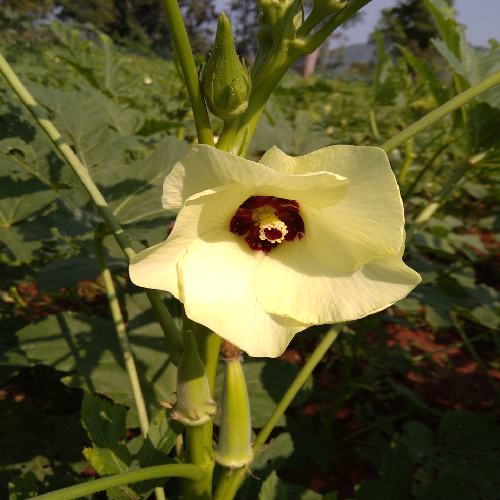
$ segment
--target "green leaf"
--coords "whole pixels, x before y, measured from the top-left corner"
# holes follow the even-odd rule
[[[155,149],[151,155],[145,159],[134,162],[128,165],[124,165],[119,162],[105,168],[99,168],[93,175],[94,180],[102,190],[103,194],[108,201],[115,215],[122,225],[132,224],[144,218],[156,215],[165,215],[166,211],[161,207],[161,201],[163,181],[177,161],[186,155],[189,147],[185,141],[180,141],[171,136],[167,136]]]
[[[57,193],[49,188],[37,179],[33,178],[25,181],[15,181],[9,176],[0,177],[0,227],[9,227],[23,220],[39,211],[56,199]]]
[[[256,450],[254,459],[250,466],[252,473],[261,480],[265,480],[273,471],[278,471],[288,460],[292,455],[294,451],[293,442],[289,433],[282,433],[273,440],[267,445],[261,446],[260,450]],[[261,487],[261,483],[257,481],[246,481],[239,490],[237,498],[240,500],[246,499],[251,500],[257,498]]]
[[[125,424],[127,411],[125,406],[113,404],[94,394],[85,393],[82,406],[82,422],[88,433],[92,442],[92,448],[86,448],[83,453],[92,467],[102,476],[116,474],[129,470],[132,461],[132,457],[126,445],[119,442],[125,438],[126,430]],[[108,496],[114,499],[122,499],[127,496],[134,498],[133,491],[128,485],[107,490]]]
[[[51,262],[45,266],[36,274],[38,282],[38,289],[42,291],[54,291],[64,287],[72,286],[80,281],[87,280],[92,280],[101,274],[98,264],[94,256],[84,254],[73,258],[55,261]],[[127,261],[124,259],[107,258],[107,265],[111,271],[123,269],[127,267]]]
[[[72,374],[62,379],[69,387],[81,387],[91,391],[105,394],[114,400],[127,405],[131,408],[131,412],[135,414],[135,406],[127,373],[124,366],[114,326],[110,322],[97,318],[92,318],[82,315],[65,313],[51,316],[37,323],[26,327],[17,332],[20,345],[30,360],[35,363],[42,363]]]
[[[127,427],[138,427],[139,423],[128,375],[124,365],[121,351],[113,324],[102,319],[67,313],[50,316],[42,321],[24,328],[17,333],[21,347],[31,362],[43,363],[72,374],[64,378],[63,382],[72,387],[81,387],[93,392],[99,392],[130,408],[127,415]],[[138,318],[132,313],[132,319],[129,325],[129,338],[132,346],[141,385],[146,402],[149,414],[154,416],[159,410],[158,401],[170,401],[175,390],[175,368],[170,362],[162,331],[158,327],[151,309],[147,307],[145,294],[141,294],[144,298],[142,312],[137,312]]]
[[[176,462],[167,456],[174,446],[178,435],[182,433],[184,426],[177,421],[170,418],[170,412],[162,409],[157,415],[155,419],[151,422],[147,437],[138,453],[133,460],[137,460],[141,468]],[[153,488],[163,486],[166,481],[165,477],[164,479],[151,480],[138,483],[134,483],[133,488],[137,493],[142,494],[147,498],[148,496],[147,492],[151,491]]]
[[[82,422],[91,439],[93,448],[92,453],[86,453],[87,458],[96,471],[101,475],[108,475],[127,471],[132,461],[132,457],[126,445],[119,442],[125,438],[126,430],[125,424],[127,411],[125,406],[113,404],[97,395],[85,392],[81,411]]]
[[[24,352],[20,349],[18,340],[14,331],[22,327],[26,324],[26,320],[20,317],[12,318],[0,318],[0,330],[2,333],[0,337],[0,386],[12,377],[16,375],[21,368],[25,368],[31,366]]]
[[[457,57],[459,56],[459,35],[456,29],[457,25],[455,18],[455,13],[452,7],[451,7],[443,0],[424,0],[424,2],[434,18],[442,37],[444,40],[448,49]]]
[[[294,450],[293,442],[289,433],[282,433],[267,445],[263,445],[260,450],[256,451],[254,460],[251,464],[251,470],[257,474],[266,477],[270,472],[272,470],[278,471],[286,462],[292,454]]]
[[[73,238],[87,234],[95,229],[102,220],[100,217],[88,211],[81,209],[75,202],[70,194],[62,192],[56,202],[57,206],[57,210],[54,215],[55,224],[61,235]]]
[[[461,500],[479,500],[479,497],[473,486],[462,477],[460,475],[452,473],[442,474],[434,483],[431,483],[423,494],[417,497],[417,500],[455,500],[459,498]]]
[[[277,475],[274,470],[263,483],[259,495],[259,500],[288,500],[287,490],[283,482]]]
[[[6,228],[0,227],[0,241],[3,241],[13,255],[14,260],[18,259],[25,263],[30,263],[35,257],[36,251],[42,248],[45,241],[50,241],[57,238],[53,226],[53,220],[50,215],[45,217],[41,217],[31,220],[25,220],[10,227]]]
[[[387,454],[384,464],[381,471],[381,478],[377,481],[363,481],[356,493],[356,500],[406,500],[410,498],[410,489],[413,473],[413,464],[409,449],[401,438],[396,437],[391,444],[391,448]]]
[[[381,105],[393,105],[397,94],[397,90],[395,85],[391,78],[391,70],[393,66],[392,57],[386,52],[382,36],[379,30],[375,30],[375,36],[377,44],[377,62],[374,80],[374,99],[376,104]]]
[[[14,477],[9,483],[9,500],[25,500],[28,498],[36,497],[38,494],[38,487],[36,475],[31,472]]]
[[[83,165],[89,170],[93,167],[116,161],[117,151],[112,145],[112,141],[116,136],[112,132],[107,123],[108,119],[106,108],[94,99],[94,92],[73,92],[69,93],[55,89],[38,87],[30,84],[29,89],[44,106],[54,113],[54,119],[58,128],[62,132],[66,132],[69,136],[70,143]]]
[[[404,47],[396,43],[397,48],[402,52],[407,61],[429,87],[429,88],[439,106],[449,101],[450,97],[445,87],[438,80],[433,70],[428,63],[416,57]]]
[[[25,401],[15,402],[4,400],[0,402],[0,465],[4,466],[12,464],[26,463],[38,457],[50,462],[63,461],[73,463],[81,460],[81,443],[88,439],[77,417],[72,415],[63,416],[42,414],[38,408]],[[34,470],[40,474],[44,474],[43,467],[40,458],[37,458]]]
[[[276,104],[271,101],[266,107],[264,116],[259,121],[257,128],[253,137],[249,152],[250,155],[264,152],[275,145],[288,154],[293,155],[303,155],[331,144],[331,138],[323,132],[323,125],[319,123],[313,112],[306,110],[300,110],[294,114],[293,122],[287,119],[282,109]]]
[[[420,422],[411,421],[404,424],[405,433],[403,439],[406,443],[415,462],[419,462],[432,455],[434,451],[435,441],[433,432],[425,425]]]

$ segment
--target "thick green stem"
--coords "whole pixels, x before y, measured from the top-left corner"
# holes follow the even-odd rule
[[[209,385],[212,399],[214,395],[215,380],[218,362],[220,348],[222,339],[218,335],[202,325],[196,324],[195,329],[195,335],[197,342],[198,352],[204,365]],[[206,449],[212,450],[213,432],[213,419],[203,427],[204,431],[204,442]]]
[[[143,436],[146,438],[149,430],[149,421],[145,401],[143,396],[132,350],[128,337],[110,270],[106,262],[102,235],[97,229],[94,233],[94,246],[97,260],[104,283],[106,292],[110,307],[111,313],[119,341],[130,382],[139,418],[140,425]]]
[[[500,70],[484,80],[451,99],[451,100],[434,110],[381,145],[381,148],[388,152],[399,146],[405,142],[430,126],[448,114],[462,106],[481,94],[492,88],[500,83]]]
[[[91,178],[88,172],[48,118],[43,110],[38,104],[13,71],[3,56],[0,53],[0,71],[14,91],[45,133],[74,172],[87,191],[128,260],[132,258],[135,254],[130,242],[108,204]],[[182,337],[165,305],[156,290],[148,290],[147,294],[164,333],[173,363],[177,364],[182,348]]]
[[[161,0],[162,5],[166,16],[173,44],[178,56],[180,65],[183,73],[191,104],[194,115],[196,129],[199,143],[206,144],[214,146],[214,141],[207,110],[198,77],[198,75],[191,48],[184,23],[177,0]]]
[[[231,151],[232,142],[238,125],[238,119],[233,120],[224,122],[224,126],[219,137],[218,141],[216,145],[217,149],[224,151]]]
[[[176,464],[172,465],[167,465],[155,466],[111,476],[65,488],[38,496],[37,499],[44,500],[72,500],[114,487],[116,487],[147,480],[168,477],[181,477],[196,481],[202,481],[206,476],[206,472],[199,467],[189,464]]]
[[[343,326],[343,323],[332,326],[321,342],[316,348],[309,359],[303,367],[280,401],[267,422],[258,435],[253,447],[257,452],[267,440],[279,419],[288,407],[309,376],[328,350],[337,337]],[[232,475],[222,474],[214,496],[214,500],[232,500],[238,488],[243,481],[246,475],[244,469],[239,469],[234,471]]]
[[[188,462],[204,470],[207,473],[201,478],[187,482],[184,496],[184,500],[212,500],[212,476],[215,463],[211,447],[207,449],[205,445],[205,427],[210,426],[211,427],[210,423],[203,426],[186,426],[186,437],[187,459]]]

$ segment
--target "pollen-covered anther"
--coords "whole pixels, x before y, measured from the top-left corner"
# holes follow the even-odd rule
[[[262,240],[266,240],[272,243],[280,243],[284,241],[285,237],[288,232],[287,226],[281,221],[276,217],[270,220],[262,221],[260,224],[259,238]]]
[[[300,215],[300,207],[298,201],[270,196],[251,196],[240,206],[230,222],[230,231],[243,237],[252,251],[262,251],[266,254],[283,242],[292,242],[303,237],[305,230],[304,223]]]

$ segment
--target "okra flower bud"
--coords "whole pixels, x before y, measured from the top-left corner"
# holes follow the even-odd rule
[[[218,446],[214,451],[217,462],[225,466],[237,468],[242,467],[253,460],[253,450],[250,443],[251,437],[251,429],[250,406],[241,361],[233,358],[226,361],[226,369],[223,390],[223,396],[219,442]]]
[[[185,335],[184,344],[184,349],[179,362],[177,376],[177,400],[173,408],[171,417],[182,422],[183,424],[191,426],[197,426],[205,424],[208,421],[216,414],[216,404],[211,397],[208,381],[202,361],[199,355],[195,338],[193,332],[187,331]]]
[[[234,40],[230,21],[225,14],[221,12],[218,23],[214,48],[204,70],[201,83],[205,99],[208,107],[213,114],[225,121],[234,119],[245,111],[248,105],[247,101],[251,88],[250,76],[244,62],[240,61],[235,49]]]

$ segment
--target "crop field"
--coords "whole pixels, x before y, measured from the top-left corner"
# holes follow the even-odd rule
[[[236,499],[289,500],[500,500],[500,89],[498,85],[398,146],[386,149],[403,199],[406,222],[405,263],[420,274],[423,280],[408,296],[376,314],[346,324],[313,326],[296,335],[280,358],[244,358],[243,369],[248,389],[253,433],[261,429],[324,335],[336,327],[339,334],[279,420],[266,447],[258,451]],[[84,187],[4,79],[0,80],[0,499],[21,500],[110,474],[178,461],[180,425],[167,421],[159,401],[170,401],[176,389],[175,367],[145,291],[131,283],[126,259]],[[161,207],[163,179],[198,140],[193,115],[178,58],[160,58],[119,48],[102,32],[74,28],[54,21],[49,29],[29,37],[4,39],[0,51],[83,165],[106,200],[136,253],[165,240],[177,215]],[[272,92],[245,157],[256,162],[274,145],[290,156],[301,156],[331,145],[378,146],[463,91],[500,69],[499,45],[480,52],[462,44],[460,60],[440,41],[443,74],[435,76],[424,62],[405,50],[393,59],[378,38],[377,61],[370,77],[354,71],[339,73],[318,71],[306,80],[292,68]],[[111,313],[98,259],[105,258],[133,354],[151,426],[147,439],[140,432],[140,418],[132,394],[127,366]],[[131,491],[115,488],[83,498],[146,499],[161,482],[149,479]],[[168,292],[159,292],[178,327],[182,328],[182,304]],[[170,478],[165,490],[169,499],[180,498],[181,482]],[[214,399],[221,398],[224,370],[219,362]],[[217,138],[224,122],[211,115],[212,130]],[[108,424],[97,423],[96,414],[106,415]],[[223,474],[218,464],[213,477]]]

